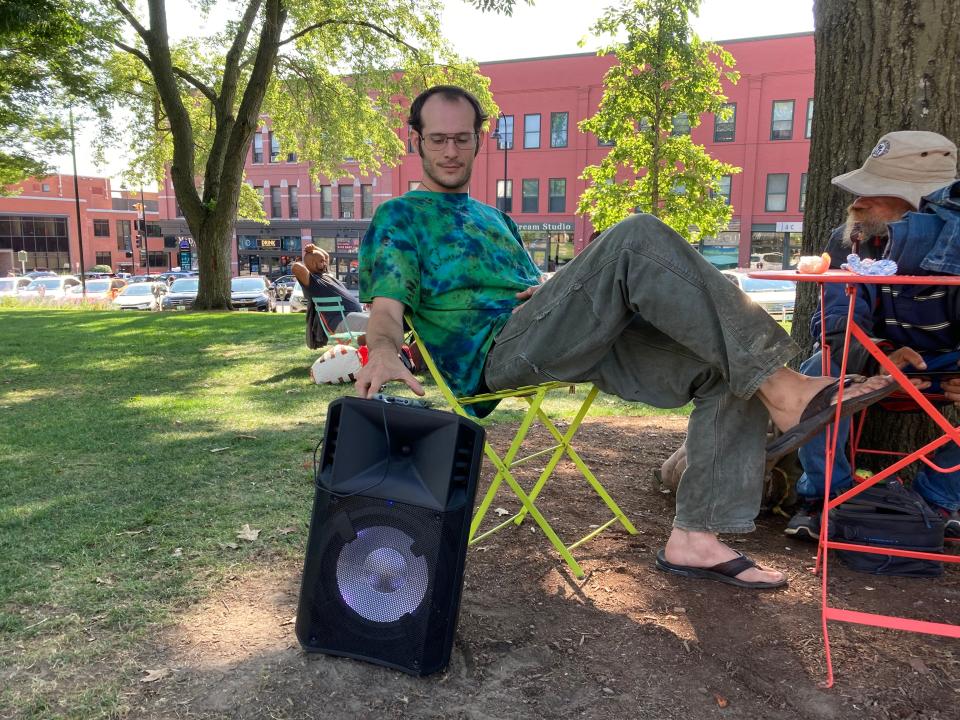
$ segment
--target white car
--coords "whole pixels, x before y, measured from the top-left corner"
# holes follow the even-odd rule
[[[160,296],[166,292],[165,284],[143,282],[128,285],[121,290],[112,303],[114,309],[125,310],[139,310],[156,311],[160,310]]]
[[[85,293],[82,284],[69,289],[65,296],[65,301],[74,303],[86,302],[90,303],[99,302],[109,302],[127,285],[126,281],[116,278],[102,278],[98,279],[88,279],[85,284]]]
[[[20,291],[18,297],[22,299],[32,299],[37,298],[45,300],[49,299],[62,300],[70,289],[80,285],[80,281],[76,276],[66,275],[62,276],[47,276],[34,278],[27,287]]]
[[[302,287],[299,282],[298,282],[293,285],[292,291],[289,297],[289,308],[290,312],[306,312],[306,302]]]
[[[20,276],[16,277],[4,277],[0,278],[0,297],[11,296],[17,296],[20,290],[24,289],[31,283],[31,278]]]
[[[736,285],[752,300],[762,307],[773,316],[779,319],[792,319],[794,310],[796,290],[796,283],[788,280],[774,280],[750,278],[745,271],[726,270],[722,272],[732,283]]]

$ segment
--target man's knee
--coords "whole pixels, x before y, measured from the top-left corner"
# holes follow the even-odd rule
[[[680,237],[668,226],[652,215],[645,213],[638,213],[631,215],[612,226],[599,238],[616,244],[621,247],[648,245],[652,241]]]

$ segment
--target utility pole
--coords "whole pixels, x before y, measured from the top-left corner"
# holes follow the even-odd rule
[[[75,201],[79,250],[79,271],[82,290],[82,296],[85,301],[86,298],[86,291],[84,261],[83,243],[82,234],[82,226],[76,158],[74,126],[72,106],[69,111],[70,134],[75,196]]]

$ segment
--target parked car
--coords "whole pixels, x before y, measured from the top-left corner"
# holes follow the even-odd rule
[[[18,295],[20,290],[24,289],[31,283],[31,278],[24,276],[19,276],[15,277],[4,277],[0,278],[0,297],[9,296],[14,296]]]
[[[87,279],[86,284],[86,294],[82,285],[73,286],[65,295],[65,301],[74,303],[87,302],[107,302],[112,301],[123,288],[127,286],[126,281],[118,278],[104,278],[100,279]]]
[[[290,312],[306,312],[306,302],[302,286],[297,281],[294,285],[289,297],[289,308]]]
[[[126,310],[160,310],[160,298],[167,293],[167,287],[165,283],[151,283],[143,282],[128,285],[122,289],[113,301],[112,305],[115,309]]]
[[[293,290],[293,287],[298,284],[295,276],[291,274],[278,277],[273,283],[275,288],[278,300],[284,300],[288,299]]]
[[[769,313],[779,319],[792,319],[794,310],[796,290],[796,283],[788,280],[773,280],[750,278],[745,271],[726,270],[721,273],[743,291],[752,300],[761,306]]]
[[[251,311],[276,312],[276,293],[272,284],[263,276],[252,275],[248,276],[235,277],[231,279],[231,302],[234,310],[241,311]]]
[[[62,300],[70,289],[79,285],[81,280],[71,275],[58,276],[54,275],[34,278],[27,287],[20,291],[19,297],[27,299],[38,298]]]
[[[58,273],[45,269],[36,269],[25,274],[25,276],[34,279],[38,277],[56,277]]]
[[[174,281],[168,290],[167,294],[162,297],[161,302],[161,310],[185,310],[191,308],[198,293],[199,278],[181,278]]]

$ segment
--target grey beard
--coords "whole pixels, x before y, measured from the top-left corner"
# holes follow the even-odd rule
[[[852,247],[855,240],[858,242],[863,239],[876,236],[883,237],[887,237],[889,233],[888,222],[874,220],[856,221],[848,217],[844,227],[843,236],[842,240],[845,247]]]

